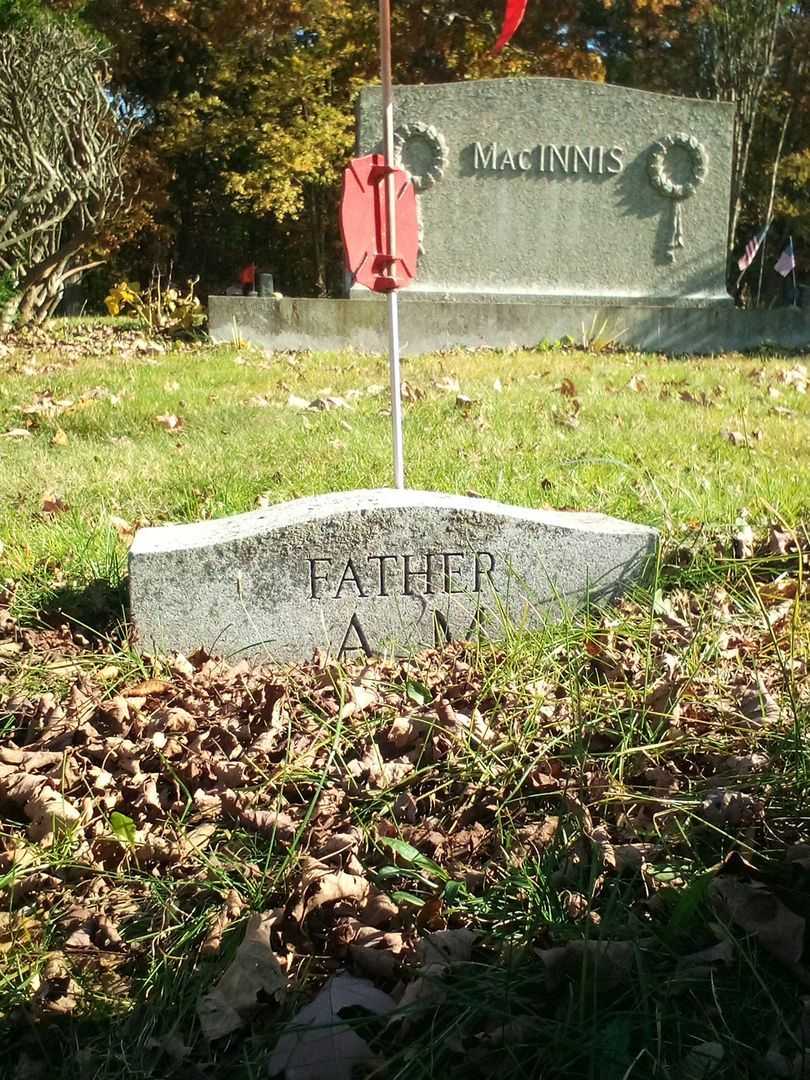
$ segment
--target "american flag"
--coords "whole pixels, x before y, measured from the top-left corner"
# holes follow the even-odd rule
[[[738,261],[738,266],[741,272],[744,272],[753,262],[768,231],[770,222],[760,231],[760,233],[751,238],[747,244],[744,252]]]
[[[796,262],[792,238],[791,237],[775,265],[775,269],[781,276],[786,277],[796,269]]]
[[[494,53],[499,53],[510,40],[519,27],[525,14],[528,0],[507,0],[503,28],[493,48]]]

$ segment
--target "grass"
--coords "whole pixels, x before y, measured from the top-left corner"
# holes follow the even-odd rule
[[[425,396],[406,405],[407,478],[411,487],[464,492],[468,490],[516,504],[597,510],[656,525],[671,534],[692,522],[711,528],[731,525],[744,508],[754,517],[799,521],[810,503],[810,478],[803,466],[810,414],[807,398],[779,381],[778,372],[794,366],[788,361],[732,357],[680,362],[645,356],[522,351],[511,353],[450,353],[407,362],[406,380]],[[382,361],[355,355],[265,357],[251,352],[211,348],[162,356],[106,357],[65,364],[44,355],[23,365],[5,362],[0,385],[0,431],[21,426],[23,409],[45,392],[78,403],[61,415],[35,414],[32,440],[0,442],[0,534],[22,572],[49,557],[107,560],[106,541],[98,537],[110,514],[153,521],[193,520],[253,509],[262,495],[272,502],[333,489],[381,486],[389,482],[389,431],[383,396],[362,396],[352,408],[305,412],[285,406],[290,393],[308,400],[387,384]],[[57,491],[73,511],[56,525],[38,519],[44,493]],[[581,405],[576,427],[567,426],[572,401],[558,391],[566,378]],[[456,404],[456,393],[435,386],[454,377],[473,404],[463,411]],[[165,432],[154,419],[171,413],[183,420],[181,432]],[[68,444],[56,449],[50,443],[60,428]],[[96,388],[115,396],[77,400]],[[726,432],[739,432],[744,445],[732,445]]]
[[[810,876],[797,845],[810,843],[807,813],[810,625],[804,612],[810,472],[804,467],[810,411],[795,358],[771,356],[675,361],[640,355],[549,350],[442,354],[406,362],[406,457],[410,486],[477,493],[510,502],[605,512],[657,525],[665,541],[656,587],[614,609],[500,643],[474,642],[363,670],[314,667],[248,674],[145,664],[122,638],[126,523],[212,518],[323,490],[385,485],[390,471],[384,364],[364,355],[273,356],[227,347],[83,357],[71,349],[87,325],[63,326],[58,348],[0,359],[0,433],[30,424],[30,438],[0,439],[0,580],[8,583],[0,615],[0,748],[35,745],[55,698],[79,728],[89,717],[105,743],[99,758],[91,734],[73,736],[67,772],[50,780],[70,801],[91,796],[88,820],[41,843],[29,841],[21,805],[6,797],[0,845],[0,1018],[0,1055],[13,1077],[259,1077],[282,1026],[338,966],[366,970],[346,948],[340,905],[277,927],[276,951],[286,959],[291,995],[283,1008],[266,1001],[246,1028],[209,1045],[200,1034],[195,1008],[235,955],[247,914],[291,902],[302,888],[303,862],[336,833],[355,837],[339,865],[395,898],[406,961],[376,983],[388,991],[419,974],[414,948],[434,929],[474,928],[481,936],[471,954],[427,977],[428,992],[395,1026],[361,1022],[359,1029],[383,1061],[385,1078],[488,1077],[608,1080],[810,1075],[803,996],[810,980],[788,912],[810,917]],[[289,815],[290,828],[257,828],[241,811],[207,818],[193,796],[222,789],[199,772],[263,731],[268,689],[282,682],[284,714],[271,754],[250,758],[250,808]],[[159,785],[160,809],[144,801],[142,785],[119,761],[107,710],[115,695],[156,677],[166,685],[133,715],[132,756]],[[157,862],[122,842],[108,857],[113,809],[137,827],[139,842],[178,843],[211,819],[217,829],[201,849]],[[203,755],[184,737],[156,753],[151,733],[173,707],[189,711],[217,743]],[[119,949],[70,939],[92,914],[110,918],[124,939]],[[724,888],[741,888],[771,911],[758,922],[718,898]],[[242,904],[210,957],[204,945],[232,893]],[[346,718],[340,711],[362,680],[374,689],[374,705]],[[107,803],[90,784],[100,761],[113,778]],[[392,749],[392,724],[415,724],[402,752]],[[735,554],[734,538],[747,520],[755,537]],[[70,509],[44,514],[45,496],[58,496]],[[289,396],[342,406],[304,410]],[[695,955],[715,946],[722,957],[707,963]]]

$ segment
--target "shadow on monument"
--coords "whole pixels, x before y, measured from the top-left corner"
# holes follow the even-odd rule
[[[664,196],[655,191],[649,180],[648,170],[650,157],[650,149],[645,149],[630,162],[618,179],[618,206],[625,216],[635,217],[640,220],[656,219],[656,227],[653,256],[656,266],[670,268],[678,275],[677,293],[670,299],[699,298],[705,295],[707,281],[717,280],[717,268],[715,259],[708,251],[700,264],[696,265],[694,257],[685,249],[690,242],[687,234],[682,247],[672,247],[676,225],[676,212],[679,207],[683,222],[684,233],[688,233],[690,210],[700,196],[700,190],[694,196],[678,201]],[[682,159],[676,159],[672,175],[676,181],[687,180]],[[681,261],[690,263],[690,271],[687,277],[681,276]],[[719,298],[712,296],[706,298],[716,303]]]
[[[657,219],[654,247],[654,258],[657,266],[673,266],[673,261],[670,255],[670,245],[673,233],[675,209],[675,204],[673,200],[662,197],[655,192],[650,184],[648,175],[649,149],[645,149],[630,162],[620,176],[618,185],[619,195],[618,205],[625,215],[635,217],[642,220],[653,218]]]
[[[561,618],[574,622],[598,610],[606,609],[614,605],[620,597],[638,593],[642,594],[654,584],[656,568],[656,551],[653,545],[646,553],[640,553],[604,572],[601,576],[589,581],[584,594],[580,591],[562,592],[554,586],[551,573],[545,572],[550,591],[545,597],[527,595],[530,591],[525,582],[518,582],[518,588],[522,590],[525,607],[524,621],[507,624],[508,615],[501,611],[502,625],[508,632],[542,632],[550,625],[559,622]]]

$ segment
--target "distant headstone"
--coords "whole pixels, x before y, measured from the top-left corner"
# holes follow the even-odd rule
[[[734,109],[732,104],[672,97],[611,85],[553,78],[521,78],[396,87],[397,156],[417,187],[421,217],[421,253],[417,278],[410,295],[454,299],[534,300],[542,298],[592,300],[602,305],[650,302],[685,305],[729,300],[725,284]],[[381,136],[380,87],[364,88],[359,103],[358,141],[360,154],[377,150]]]
[[[426,492],[381,489],[322,495],[219,521],[146,528],[137,533],[130,555],[131,611],[139,643],[144,650],[190,652],[202,646],[218,654],[261,654],[280,661],[308,660],[317,648],[339,657],[409,649],[477,635],[500,637],[507,622],[518,627],[536,627],[584,604],[608,602],[642,578],[658,543],[656,530],[600,515],[525,509],[481,499]]]

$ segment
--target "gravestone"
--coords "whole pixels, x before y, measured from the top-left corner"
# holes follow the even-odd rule
[[[498,638],[508,626],[533,628],[583,606],[610,601],[642,578],[657,545],[656,530],[600,515],[525,509],[482,499],[427,492],[382,489],[321,495],[218,521],[140,529],[130,551],[130,592],[133,621],[140,645],[147,651],[188,653],[202,646],[220,655],[254,654],[282,661],[302,661],[321,648],[338,657],[406,650],[481,634]]]
[[[600,305],[646,303],[682,305],[731,304],[725,287],[734,109],[732,104],[672,97],[605,84],[553,78],[518,78],[395,88],[398,161],[410,173],[417,189],[421,218],[421,252],[412,297],[444,299],[592,301]],[[369,87],[361,92],[358,119],[359,153],[378,150],[381,136],[381,88]]]

